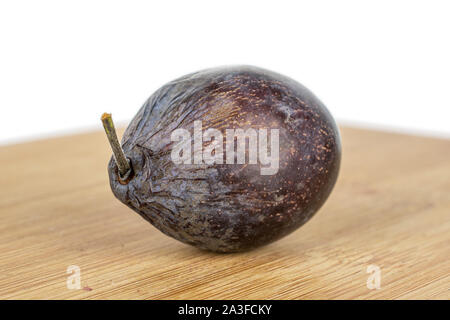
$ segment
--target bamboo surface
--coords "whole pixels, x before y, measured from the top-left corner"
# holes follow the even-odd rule
[[[111,153],[105,136],[102,131],[1,147],[0,152],[1,181],[0,190],[0,298],[9,299],[450,299],[450,140],[428,138],[349,128],[342,128],[343,161],[339,181],[328,201],[312,220],[294,233],[275,243],[250,252],[238,254],[217,254],[200,251],[165,236],[113,197],[109,185],[106,166]],[[72,265],[80,267],[81,289],[67,289],[67,268]],[[372,274],[366,271],[369,266],[380,267],[380,289],[369,289],[366,282]]]

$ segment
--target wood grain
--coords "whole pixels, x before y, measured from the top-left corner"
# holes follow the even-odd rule
[[[0,148],[1,183],[0,188],[0,298],[9,299],[297,299],[450,299],[450,141],[349,128],[343,128],[343,166],[337,186],[326,204],[311,221],[291,235],[273,244],[248,253],[223,255],[200,251],[165,236],[114,198],[110,190],[106,168],[110,153],[106,137],[100,132],[45,140]],[[81,268],[82,290],[68,289],[66,268],[74,264]],[[368,265],[377,265],[381,271],[381,289],[369,290],[366,286]]]

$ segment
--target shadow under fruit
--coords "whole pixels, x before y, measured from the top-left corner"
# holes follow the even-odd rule
[[[121,145],[112,143],[114,154],[109,163],[108,169],[111,188],[116,197],[164,233],[176,239],[199,248],[220,252],[235,252],[247,250],[275,241],[297,229],[312,217],[327,199],[337,179],[341,156],[341,147],[338,129],[329,111],[310,91],[294,80],[279,74],[259,68],[248,66],[234,66],[209,69],[186,75],[163,86],[148,99],[130,123],[124,134]],[[203,130],[214,128],[223,132],[227,129],[279,129],[279,167],[277,173],[270,175],[261,175],[261,163],[228,164],[176,164],[172,161],[171,152],[175,144],[171,139],[172,132],[179,127],[193,132],[194,121],[201,121]],[[110,116],[106,114],[102,118],[110,141],[114,140],[115,134]],[[247,161],[250,153],[246,150]],[[203,140],[203,147],[208,144]]]

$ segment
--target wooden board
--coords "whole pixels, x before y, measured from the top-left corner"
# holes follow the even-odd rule
[[[344,151],[341,175],[334,191],[325,205],[311,221],[291,235],[271,245],[243,254],[216,254],[199,251],[165,236],[113,197],[109,187],[106,165],[111,153],[103,132],[99,132],[2,147],[0,151],[1,184],[0,191],[0,298],[41,299],[262,299],[450,299],[450,141],[363,130],[344,128],[342,132]],[[80,267],[81,289],[67,289],[67,268],[72,265]],[[368,276],[377,276],[366,271],[370,264],[380,268],[381,289],[367,289]]]

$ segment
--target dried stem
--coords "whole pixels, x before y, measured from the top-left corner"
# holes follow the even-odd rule
[[[112,114],[104,113],[101,118],[106,134],[112,149],[115,160],[119,170],[119,177],[125,181],[131,173],[131,167],[129,161],[125,156],[117,137],[116,131],[114,125],[111,115]]]

